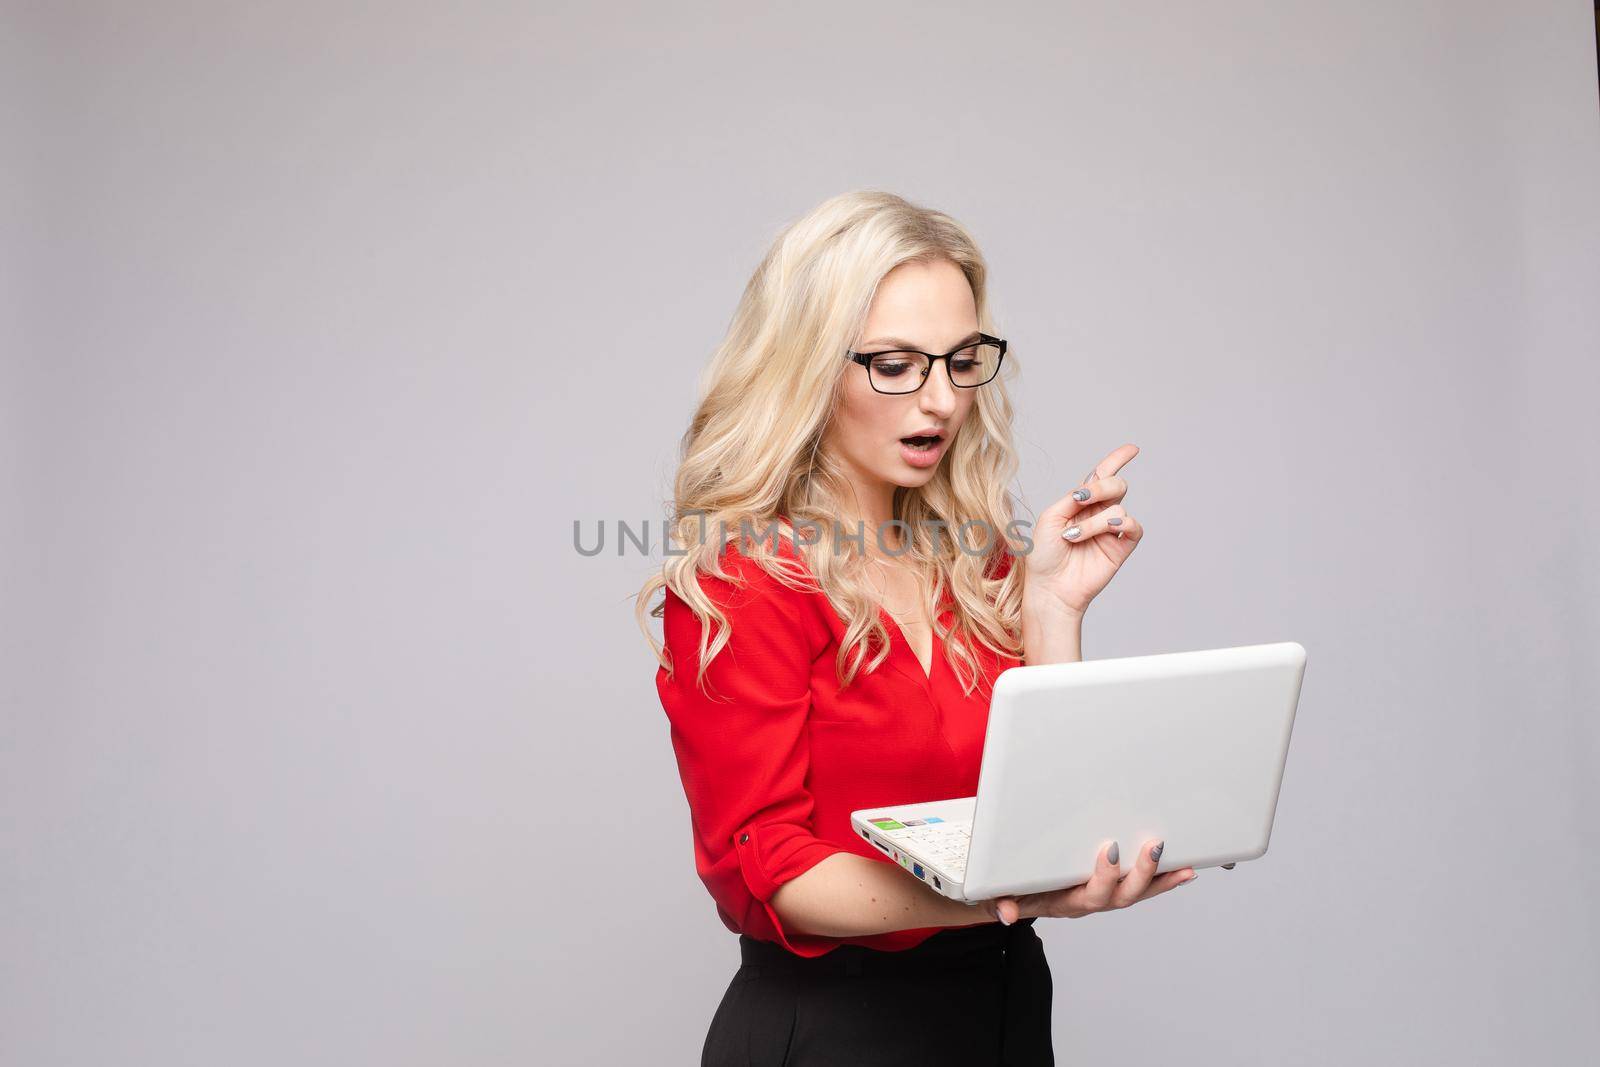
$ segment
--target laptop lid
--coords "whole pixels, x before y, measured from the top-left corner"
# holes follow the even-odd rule
[[[1001,673],[993,691],[974,813],[964,892],[971,899],[1058,889],[1088,880],[1101,845],[1116,839],[1127,857],[1148,838],[1166,841],[1158,871],[1217,865],[1260,857],[1268,848],[1307,652],[1295,641],[1239,647],[1011,668]]]

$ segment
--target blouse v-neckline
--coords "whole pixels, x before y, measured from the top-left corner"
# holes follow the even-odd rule
[[[891,640],[891,646],[898,644],[903,647],[915,669],[913,676],[926,687],[931,687],[933,675],[940,655],[942,643],[937,632],[937,622],[951,599],[947,588],[929,621],[930,639],[930,650],[928,667],[924,668],[918,655],[898,621],[880,601],[878,606],[880,615],[898,641]]]
[[[931,683],[932,674],[940,649],[940,643],[936,628],[930,624],[930,655],[928,668],[924,669],[915,649],[911,644],[904,631],[892,614],[880,605],[879,610],[886,623],[892,628],[894,636],[898,638],[898,644],[903,647],[917,669],[917,673],[923,681]]]
[[[901,626],[882,604],[878,605],[880,615],[891,632],[891,647],[889,659],[891,663],[895,661],[895,647],[902,648],[910,663],[901,665],[902,671],[910,676],[925,688],[931,688],[944,648],[937,629],[937,621],[947,612],[951,599],[947,588],[930,621],[930,656],[928,669],[924,670],[920,660]]]

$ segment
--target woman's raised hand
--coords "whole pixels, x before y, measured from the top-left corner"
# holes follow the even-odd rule
[[[1191,881],[1198,876],[1191,866],[1155,875],[1164,842],[1154,840],[1145,842],[1130,871],[1125,875],[1121,872],[1118,844],[1114,841],[1100,851],[1093,874],[1087,882],[1067,889],[1015,896],[1003,896],[985,902],[985,907],[1004,924],[1028,917],[1055,917],[1076,918],[1099,912],[1121,909]]]
[[[1140,452],[1136,445],[1126,443],[1105,457],[1085,478],[1082,485],[1042,512],[1037,523],[1034,545],[1026,557],[1025,608],[1050,613],[1060,609],[1080,618],[1134,550],[1143,534],[1142,526],[1121,504],[1128,490],[1128,483],[1117,473]]]

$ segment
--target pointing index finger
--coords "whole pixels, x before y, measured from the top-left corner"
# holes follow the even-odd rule
[[[1084,480],[1085,483],[1116,474],[1140,452],[1138,446],[1130,443],[1118,447],[1101,460]]]

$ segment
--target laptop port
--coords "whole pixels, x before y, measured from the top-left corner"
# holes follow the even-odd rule
[[[913,872],[919,879],[925,877],[923,869],[919,864],[913,862]]]
[[[933,875],[933,881],[936,887],[942,889],[942,884],[941,886],[940,880],[937,875]]]

